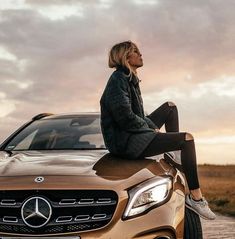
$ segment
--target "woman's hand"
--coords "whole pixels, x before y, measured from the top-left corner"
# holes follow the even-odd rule
[[[159,128],[155,128],[155,131],[158,133],[160,133],[160,129]]]

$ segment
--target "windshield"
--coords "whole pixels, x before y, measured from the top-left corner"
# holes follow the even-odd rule
[[[5,150],[59,150],[66,149],[70,150],[77,149],[103,149],[105,148],[101,131],[100,126],[100,120],[99,116],[93,115],[91,116],[81,116],[66,118],[43,119],[35,121],[24,129],[11,140],[6,146]]]

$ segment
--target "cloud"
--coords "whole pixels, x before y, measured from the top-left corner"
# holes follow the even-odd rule
[[[5,137],[19,122],[23,122],[41,112],[95,111],[99,110],[99,100],[111,71],[107,66],[107,57],[110,47],[117,42],[130,39],[137,43],[143,55],[144,67],[139,70],[139,76],[142,80],[141,87],[146,109],[149,112],[167,100],[175,101],[181,113],[182,128],[191,130],[200,136],[211,136],[219,134],[230,135],[235,133],[233,106],[235,102],[234,89],[235,65],[234,52],[235,32],[234,27],[235,17],[234,12],[235,4],[233,0],[222,1],[218,0],[184,0],[132,1],[102,0],[98,1],[52,0],[48,1],[26,0],[18,0],[0,4],[0,91],[5,97],[0,99],[9,107],[0,106],[0,113],[9,124],[5,128],[3,118],[0,127],[4,132],[1,137]]]
[[[54,5],[58,6],[63,5],[69,5],[84,4],[93,5],[98,3],[99,4],[103,2],[112,2],[112,0],[111,1],[107,0],[88,0],[90,1],[84,0],[78,0],[80,1],[74,0],[45,0],[41,1],[35,0],[25,0],[26,5],[27,4],[39,6],[47,6]]]
[[[14,102],[13,102],[6,100],[2,100],[1,98],[0,103],[1,105],[0,118],[4,118],[5,117],[15,110],[16,108]]]
[[[148,94],[145,98],[146,109],[148,109],[148,113],[150,113],[161,104],[166,101],[174,101],[178,106],[181,117],[181,126],[183,131],[191,131],[195,132],[199,135],[205,135],[209,136],[218,135],[234,135],[235,129],[235,123],[231,119],[235,118],[235,112],[232,107],[235,103],[235,88],[233,83],[235,78],[223,77],[207,82],[195,84],[190,84],[166,88],[162,91]],[[154,105],[153,102],[157,102]]]

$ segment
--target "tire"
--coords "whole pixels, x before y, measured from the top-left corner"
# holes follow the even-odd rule
[[[203,236],[201,222],[199,217],[196,213],[189,209],[185,207],[185,215],[184,232],[184,239],[203,239]]]

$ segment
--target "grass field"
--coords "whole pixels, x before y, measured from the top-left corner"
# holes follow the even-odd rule
[[[214,211],[225,215],[229,215],[235,217],[235,165],[217,166],[219,165],[198,165],[198,169],[200,181],[202,191],[210,205],[210,206]]]

